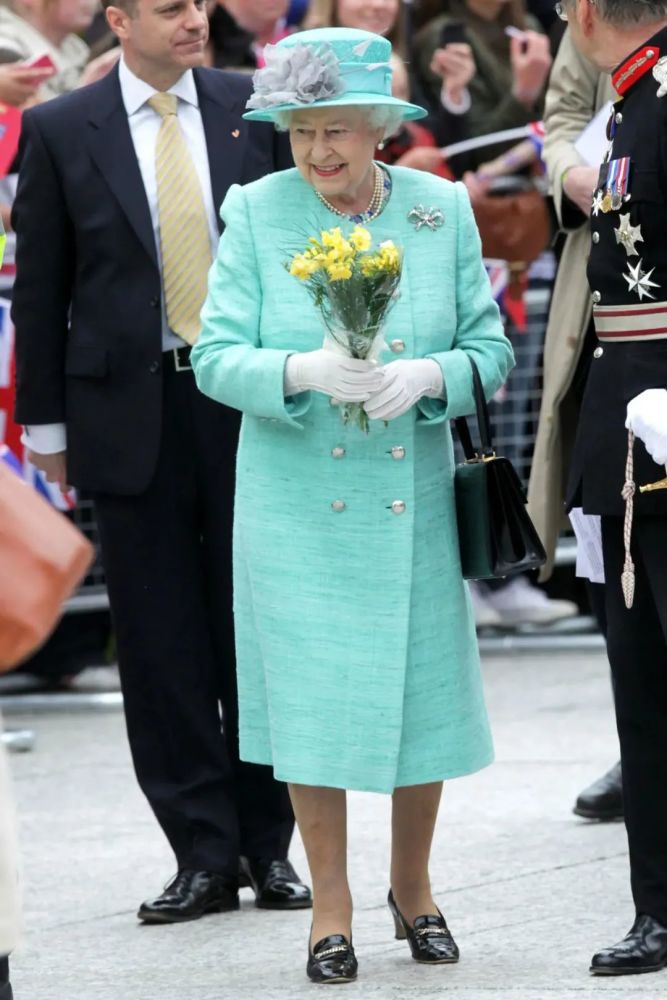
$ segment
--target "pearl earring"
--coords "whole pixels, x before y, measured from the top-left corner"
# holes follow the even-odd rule
[[[385,146],[385,140],[383,140],[379,142],[377,148],[380,150],[384,150]]]

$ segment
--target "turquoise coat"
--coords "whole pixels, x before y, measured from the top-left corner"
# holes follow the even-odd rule
[[[205,394],[244,413],[237,463],[234,541],[234,594],[240,717],[240,752],[244,760],[272,766],[278,780],[389,793],[397,786],[431,782],[472,772],[492,762],[493,752],[482,690],[478,651],[468,589],[461,577],[453,491],[454,464],[449,420],[474,409],[468,354],[476,360],[488,396],[501,387],[514,361],[481,260],[480,242],[465,188],[420,172],[391,167],[392,195],[384,211],[369,227],[376,241],[391,239],[405,251],[400,297],[389,317],[385,340],[404,342],[403,358],[431,356],[442,366],[447,402],[426,399],[387,426],[374,421],[369,435],[344,424],[326,396],[315,391],[284,399],[283,370],[289,353],[322,347],[323,324],[303,285],[285,270],[282,262],[312,234],[340,223],[295,169],[271,175],[245,187],[231,188],[221,210],[226,227],[211,273],[201,335],[191,357],[198,385]],[[441,209],[445,221],[441,229],[417,228],[406,217],[417,204]],[[405,502],[403,514],[391,510],[395,499]]]

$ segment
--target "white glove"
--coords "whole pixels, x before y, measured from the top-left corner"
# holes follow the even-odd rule
[[[435,398],[444,398],[444,383],[441,369],[435,359],[422,359],[396,360],[383,367],[384,381],[365,404],[364,408],[371,419],[391,420],[402,415],[424,396]]]
[[[667,389],[649,389],[644,391],[630,401],[627,407],[626,428],[633,431],[636,436],[643,442],[648,452],[656,463],[660,465],[667,463]]]
[[[346,403],[361,403],[369,399],[373,392],[379,388],[384,379],[383,369],[374,362],[354,359],[327,349],[319,349],[313,351],[293,354],[288,357],[284,375],[284,392],[288,396],[309,390],[318,391]]]

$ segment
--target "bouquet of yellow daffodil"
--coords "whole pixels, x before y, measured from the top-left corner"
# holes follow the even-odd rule
[[[324,345],[356,359],[376,360],[384,347],[382,328],[388,312],[395,300],[402,269],[402,254],[392,241],[384,241],[374,248],[370,232],[358,224],[346,237],[339,227],[320,233],[319,237],[310,237],[306,249],[285,262],[289,273],[303,282],[322,316],[328,334]],[[367,434],[370,427],[367,415],[361,404],[343,404],[341,410],[344,422],[355,421]]]

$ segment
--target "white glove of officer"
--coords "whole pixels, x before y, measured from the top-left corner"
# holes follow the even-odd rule
[[[648,452],[656,463],[661,465],[667,463],[667,389],[649,389],[644,391],[630,401],[627,407],[626,428],[633,431],[636,436],[643,442]]]
[[[421,397],[444,398],[444,382],[441,368],[434,359],[422,359],[396,360],[383,367],[384,379],[381,385],[363,406],[370,419],[393,420],[408,411]]]
[[[322,348],[317,350],[290,355],[287,360],[284,376],[284,392],[288,396],[309,390],[318,391],[346,403],[361,403],[369,399],[373,392],[380,388],[384,379],[383,369],[373,362],[354,359],[330,350]]]

